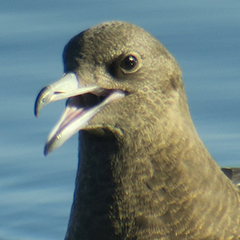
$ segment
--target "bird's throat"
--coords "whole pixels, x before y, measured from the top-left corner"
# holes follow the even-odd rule
[[[69,236],[74,234],[74,237],[81,236],[81,239],[102,239],[107,240],[106,235],[111,239],[127,239],[133,234],[132,230],[135,223],[134,222],[136,217],[134,212],[138,211],[135,207],[136,201],[140,202],[147,189],[145,181],[151,173],[151,167],[142,154],[138,155],[138,150],[132,151],[132,146],[126,147],[122,147],[121,137],[105,130],[99,131],[80,131],[80,161],[77,174],[76,186],[74,199],[68,231],[66,239],[71,239]],[[77,222],[82,224],[77,227],[73,224]],[[121,149],[126,150],[123,153]]]

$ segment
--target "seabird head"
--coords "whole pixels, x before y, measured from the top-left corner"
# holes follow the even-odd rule
[[[64,71],[64,76],[56,82],[42,89],[37,97],[35,105],[35,115],[38,116],[40,109],[51,102],[63,99],[67,99],[66,108],[61,118],[49,135],[45,148],[45,154],[47,154],[56,148],[60,147],[64,142],[81,129],[101,129],[105,128],[124,134],[132,128],[128,126],[138,125],[138,113],[145,117],[142,121],[147,121],[152,122],[154,117],[162,112],[167,111],[171,105],[177,102],[187,111],[187,105],[185,102],[185,97],[180,68],[174,59],[158,41],[144,30],[132,24],[121,22],[107,22],[89,29],[77,35],[70,40],[66,46],[63,53]],[[161,112],[154,109],[153,105],[157,105]],[[180,99],[176,101],[171,100],[176,98]]]

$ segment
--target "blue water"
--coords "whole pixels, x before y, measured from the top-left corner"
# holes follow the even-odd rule
[[[33,112],[33,106],[37,94],[42,87],[58,79],[62,74],[62,62],[61,55],[64,46],[70,38],[85,29],[99,23],[109,20],[121,20],[134,23],[146,29],[161,41],[177,60],[183,71],[183,76],[188,96],[191,113],[199,134],[213,157],[222,166],[240,166],[240,17],[240,0],[207,0],[197,1],[178,0],[166,1],[148,1],[125,0],[117,1],[103,0],[99,1],[89,0],[84,1],[48,0],[37,1],[27,0],[15,1],[10,0],[1,2],[0,13],[0,98],[1,102],[0,139],[0,240],[50,240],[64,239],[72,199],[77,161],[77,136],[73,137],[59,149],[52,153],[47,158],[43,156],[43,148],[46,137],[63,110],[64,102],[58,102],[46,107],[42,112],[39,119],[35,119]]]

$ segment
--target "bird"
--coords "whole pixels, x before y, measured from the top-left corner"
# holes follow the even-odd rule
[[[201,240],[240,239],[240,189],[230,180],[236,171],[218,166],[200,139],[194,125],[190,114],[180,67],[174,58],[156,38],[141,28],[133,24],[119,21],[111,21],[94,26],[73,37],[64,48],[63,55],[64,74],[60,79],[41,90],[36,99],[34,111],[37,117],[41,109],[51,102],[66,99],[66,106],[63,114],[48,136],[44,151],[45,156],[59,147],[73,135],[79,132],[79,159],[74,196],[65,240],[156,240]]]

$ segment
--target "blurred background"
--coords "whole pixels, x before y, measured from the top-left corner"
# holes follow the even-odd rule
[[[40,118],[36,119],[33,114],[34,101],[41,88],[58,79],[62,76],[62,52],[65,45],[74,35],[94,25],[111,20],[119,20],[133,23],[145,29],[157,38],[177,60],[182,69],[190,108],[193,119],[199,134],[214,159],[222,166],[240,166],[240,13],[240,0],[205,0],[199,1],[181,0],[164,1],[154,0],[150,1],[128,0],[115,1],[111,0],[42,0],[38,1],[26,0],[10,0],[1,2],[0,13],[0,112],[0,228],[0,240],[52,240],[63,239],[66,231],[73,193],[75,177],[77,166],[77,135],[47,157],[43,156],[43,147],[48,134],[62,113],[65,103],[64,101],[51,104],[41,112]]]

